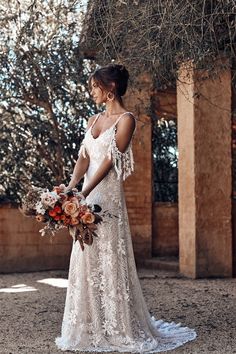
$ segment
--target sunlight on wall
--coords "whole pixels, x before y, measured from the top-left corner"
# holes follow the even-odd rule
[[[59,278],[45,278],[47,279],[38,280],[37,282],[50,285],[56,287],[63,288],[67,288],[68,284],[68,280],[67,279]]]
[[[37,291],[39,290],[33,287],[29,286],[28,286],[24,284],[16,284],[18,285],[14,285],[8,288],[4,288],[0,289],[0,292],[11,293],[17,293],[31,291]]]

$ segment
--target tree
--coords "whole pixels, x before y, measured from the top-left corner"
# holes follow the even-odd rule
[[[25,1],[21,3],[13,0],[8,2],[0,2],[1,39],[0,44],[0,111],[2,118],[0,124],[1,141],[0,146],[0,194],[2,199],[18,202],[30,184],[49,187],[67,181],[75,163],[80,143],[84,136],[85,118],[94,113],[96,108],[91,101],[86,87],[88,77],[95,64],[83,59],[79,49],[79,42],[81,26],[86,8],[83,1],[52,0],[48,1]]]
[[[140,72],[149,72],[153,78],[155,86],[162,89],[175,85],[179,66],[184,61],[193,61],[198,68],[206,69],[215,75],[226,66],[224,59],[221,64],[218,59],[218,71],[215,66],[215,59],[221,57],[235,59],[236,27],[236,5],[235,0],[218,0],[190,1],[168,0],[89,0],[86,18],[87,28],[82,34],[82,49],[92,56],[96,47],[96,59],[103,63],[109,62],[113,59],[120,62],[131,69],[133,82],[138,81]]]

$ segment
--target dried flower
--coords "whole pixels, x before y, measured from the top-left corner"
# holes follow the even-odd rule
[[[42,215],[38,214],[37,216],[36,214],[36,220],[39,222],[44,222],[45,221],[45,217]]]

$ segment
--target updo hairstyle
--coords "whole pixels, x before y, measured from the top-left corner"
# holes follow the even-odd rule
[[[109,64],[109,65],[96,69],[91,75],[88,82],[90,91],[92,88],[91,84],[92,78],[96,84],[102,89],[100,90],[105,90],[108,92],[112,92],[115,96],[117,98],[121,101],[121,96],[122,96],[126,93],[128,82],[129,77],[129,73],[125,66],[118,64]]]

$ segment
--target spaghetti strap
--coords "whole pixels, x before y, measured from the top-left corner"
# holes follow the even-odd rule
[[[127,111],[127,112],[122,113],[118,118],[114,124],[114,126],[116,126],[120,120],[123,115],[126,114],[131,114],[134,118],[136,123],[136,120],[132,112]]]
[[[99,117],[101,113],[99,112],[91,125],[91,129],[92,128],[94,124],[95,124]]]

